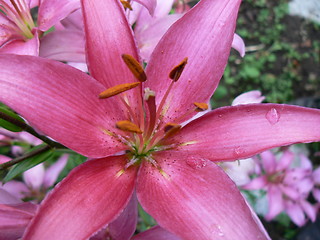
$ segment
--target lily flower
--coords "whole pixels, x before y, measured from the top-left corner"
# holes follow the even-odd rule
[[[22,115],[34,127],[69,148],[92,159],[73,169],[65,179],[55,187],[45,199],[25,232],[24,239],[87,239],[119,216],[135,192],[141,205],[157,222],[164,229],[183,239],[269,239],[235,185],[216,162],[247,158],[272,147],[300,142],[312,142],[320,139],[320,111],[296,106],[272,104],[254,104],[226,107],[214,110],[182,126],[183,122],[205,109],[210,98],[217,86],[225,68],[233,39],[240,0],[202,0],[169,28],[153,52],[145,72],[138,62],[138,51],[122,5],[118,1],[82,0],[82,7],[86,37],[86,52],[90,76],[65,64],[31,56],[5,55],[0,56],[0,100]]]
[[[314,186],[312,175],[312,166],[310,161],[304,155],[300,154],[300,161],[299,166],[294,166],[293,162],[294,158],[294,154],[290,151],[286,149],[278,161],[271,151],[266,151],[261,154],[261,161],[257,162],[259,167],[258,176],[242,188],[247,189],[262,189],[267,192],[268,206],[268,211],[265,215],[266,220],[270,221],[283,211],[286,212],[293,222],[298,226],[302,226],[306,223],[306,219],[305,215],[313,221],[315,221],[316,217],[317,208],[308,202],[307,199]]]
[[[30,12],[30,9],[38,5],[38,1],[26,0],[0,0],[0,53],[11,53],[25,55],[39,55],[39,48],[40,44],[39,39],[45,31],[49,30],[53,26],[72,12],[80,7],[79,0],[62,0],[58,1],[46,0],[41,1],[39,8],[38,15],[37,24],[35,24]]]

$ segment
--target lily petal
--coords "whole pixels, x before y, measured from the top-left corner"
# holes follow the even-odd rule
[[[157,5],[157,0],[133,0],[138,3],[139,3],[145,7],[149,12],[149,13],[152,17],[154,13]]]
[[[137,199],[135,194],[134,193],[131,199],[126,207],[120,215],[119,217],[118,217],[105,228],[100,231],[94,236],[89,239],[92,240],[104,240],[108,239],[117,240],[130,239],[130,238],[134,233],[136,229],[138,217],[138,211],[137,209],[138,205]]]
[[[69,155],[65,154],[61,156],[57,162],[52,165],[46,170],[43,181],[43,186],[46,188],[53,186],[57,179],[59,175],[67,163]]]
[[[71,13],[76,10],[80,8],[80,4],[79,0],[42,0],[40,6],[39,5],[38,20],[38,25],[40,30],[45,31],[49,30],[49,28],[53,26],[61,20],[68,16]]]
[[[64,64],[50,60],[28,56],[8,55],[1,55],[0,60],[1,69],[0,70],[0,100],[29,120],[30,124],[40,131],[66,146],[83,155],[91,157],[104,157],[115,153],[124,149],[124,144],[120,143],[112,136],[111,132],[119,133],[115,126],[115,122],[124,119],[125,115],[119,108],[117,99],[113,98],[103,101],[99,100],[98,95],[106,89],[94,79],[82,72]],[[77,141],[73,140],[77,137]]]
[[[239,35],[235,33],[234,36],[232,43],[232,48],[233,48],[238,51],[241,57],[244,57],[245,55],[245,44],[243,40]]]
[[[0,204],[0,240],[11,240],[20,239],[26,227],[34,215],[37,208],[37,206],[31,203],[21,203],[17,204],[11,205],[6,205]]]
[[[24,181],[28,187],[34,190],[39,190],[43,183],[45,172],[44,166],[43,164],[39,164],[34,167],[28,170],[23,173],[23,177]]]
[[[180,237],[184,239],[217,239],[223,237],[226,239],[266,239],[266,236],[261,232],[243,198],[233,181],[226,175],[222,169],[215,164],[200,157],[191,155],[186,152],[167,151],[158,153],[152,157],[158,162],[158,168],[153,166],[150,162],[143,162],[138,175],[136,191],[139,201],[144,209],[158,222],[160,226]]]
[[[272,185],[270,185],[268,189],[268,212],[265,217],[267,220],[271,220],[275,217],[282,211],[284,210],[284,206],[282,194],[281,190],[276,186]]]
[[[133,237],[132,240],[179,240],[182,239],[178,237],[167,231],[159,226],[155,226]]]
[[[234,160],[238,159],[247,158],[265,150],[280,146],[292,144],[296,143],[318,141],[320,140],[320,110],[280,104],[248,104],[231,107],[225,107],[217,109],[193,121],[187,125],[171,139],[169,143],[177,142],[181,143],[179,149],[187,151],[191,154],[197,154],[212,161]]]
[[[84,35],[82,31],[75,30],[71,30],[67,30],[55,31],[51,32],[46,35],[41,39],[40,52],[40,56],[46,58],[62,61],[82,62],[85,63]]]
[[[25,234],[24,239],[45,239],[50,240],[63,239],[86,239],[95,233],[118,216],[127,204],[133,192],[136,173],[136,168],[131,168],[121,173],[126,162],[124,156],[117,156],[101,159],[90,160],[79,166],[70,172],[68,176],[58,185],[54,189],[46,198],[42,203],[36,215],[27,229]]]
[[[14,40],[7,43],[0,48],[0,53],[3,54],[11,54],[27,55],[38,56],[39,52],[39,40],[36,36],[31,39],[27,41],[21,40]]]
[[[173,24],[162,38],[153,53],[147,66],[146,70],[149,81],[146,81],[146,86],[153,90],[157,90],[156,97],[157,104],[159,104],[165,93],[171,81],[168,76],[172,69],[185,58],[188,57],[188,62],[181,76],[170,93],[167,100],[168,110],[166,116],[170,116],[170,119],[164,119],[171,122],[185,113],[184,111],[189,112],[184,118],[179,119],[178,123],[191,117],[197,113],[188,111],[194,107],[193,102],[208,102],[212,94],[216,88],[221,78],[225,68],[230,51],[235,28],[238,9],[240,4],[239,0],[202,0],[181,18]]]
[[[136,81],[128,68],[123,61],[121,57],[122,54],[129,54],[138,60],[138,55],[134,40],[132,31],[124,14],[123,6],[121,5],[119,1],[112,1],[98,0],[92,1],[86,0],[82,0],[82,9],[84,17],[85,30],[86,34],[87,60],[90,72],[92,76],[103,84],[107,88],[123,83]]]

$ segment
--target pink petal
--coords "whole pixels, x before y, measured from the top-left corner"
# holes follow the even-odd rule
[[[313,195],[315,199],[319,202],[320,202],[320,189],[314,188],[312,192]]]
[[[21,198],[18,198],[11,194],[5,190],[0,186],[0,204],[15,204],[20,203],[23,201],[19,199]]]
[[[310,219],[314,222],[316,220],[317,214],[317,208],[311,204],[307,201],[306,200],[302,200],[301,199],[300,204],[302,208],[309,218]]]
[[[59,175],[64,168],[67,163],[69,155],[65,154],[59,158],[57,162],[56,162],[47,169],[44,176],[43,182],[43,186],[46,188],[53,186],[57,179]]]
[[[271,174],[275,172],[277,164],[277,162],[274,155],[271,151],[265,151],[260,154],[263,167],[266,172],[266,173]]]
[[[182,239],[178,237],[167,231],[159,226],[155,226],[133,237],[131,240],[179,240]]]
[[[257,190],[262,189],[266,187],[268,183],[267,177],[264,175],[262,176],[260,176],[253,179],[248,183],[246,185],[242,186],[243,189],[252,190]]]
[[[128,169],[121,174],[119,174],[123,169],[126,162],[124,157],[119,156],[100,159],[90,160],[71,171],[67,177],[58,185],[54,189],[46,198],[42,203],[39,210],[29,226],[25,234],[24,239],[44,239],[48,240],[65,239],[86,239],[95,233],[104,226],[116,218],[121,212],[130,199],[134,188],[134,181],[136,174],[136,169],[132,168]]]
[[[231,107],[218,108],[186,125],[176,136],[168,140],[167,144],[179,142],[181,146],[177,148],[187,151],[191,154],[198,154],[213,161],[220,161],[247,158],[258,153],[274,147],[302,142],[320,141],[320,110],[300,107],[287,105],[269,104],[248,104]],[[267,115],[272,111],[272,116]]]
[[[35,213],[37,206],[33,204],[29,203],[19,203],[21,204],[10,205],[6,205],[0,204],[0,240],[15,240],[20,238],[25,230],[26,226],[28,225]]]
[[[1,55],[0,60],[0,100],[15,110],[28,120],[32,126],[59,142],[83,155],[93,157],[104,157],[124,149],[126,147],[107,133],[107,131],[119,133],[121,132],[114,127],[116,122],[125,118],[124,114],[120,109],[116,98],[111,98],[105,101],[98,99],[98,94],[105,90],[103,86],[86,74],[67,65],[45,59],[25,56]]]
[[[304,213],[300,205],[297,204],[290,201],[287,201],[286,206],[286,212],[293,222],[297,225],[301,227],[302,226],[306,223],[306,221]]]
[[[148,62],[151,55],[155,47],[161,38],[171,25],[181,17],[181,15],[179,14],[172,14],[167,16],[153,20],[154,19],[151,19],[147,27],[143,28],[140,32],[136,31],[135,34],[140,51],[140,56],[141,54],[142,59]]]
[[[244,57],[245,55],[245,44],[243,40],[239,35],[235,33],[234,36],[232,43],[232,48],[233,48],[238,51],[241,57]]]
[[[284,210],[284,205],[282,195],[282,193],[279,187],[275,185],[270,185],[267,192],[268,196],[268,212],[266,216],[264,217],[268,220],[271,220]]]
[[[320,167],[319,167],[315,170],[314,170],[313,174],[313,178],[315,183],[320,184]]]
[[[11,160],[12,159],[4,155],[0,155],[0,164],[7,162]]]
[[[40,52],[40,56],[46,58],[62,61],[85,62],[85,52],[84,35],[82,31],[75,30],[71,30],[67,30],[55,31],[51,32],[46,35],[41,39]]]
[[[291,151],[287,150],[288,151],[284,151],[283,154],[278,162],[276,169],[276,171],[282,171],[288,169],[294,159],[294,155]]]
[[[138,204],[136,196],[134,194],[126,207],[120,215],[119,217],[118,217],[105,228],[100,231],[94,236],[89,239],[92,240],[103,240],[110,239],[115,240],[130,239],[130,238],[134,233],[136,229],[138,217],[138,209],[137,211]]]
[[[146,8],[149,12],[151,16],[154,14],[155,9],[157,5],[157,0],[134,0],[134,1],[139,3],[145,7],[146,7]]]
[[[261,92],[257,90],[252,90],[254,91],[251,91],[243,93],[235,98],[232,103],[232,106],[234,106],[242,104],[259,103],[261,103],[265,98],[266,97],[262,96]]]
[[[3,189],[18,199],[22,199],[29,195],[30,191],[26,184],[22,182],[14,180],[10,181],[1,186],[2,190]]]
[[[80,8],[80,4],[79,0],[42,0],[39,8],[38,17],[38,25],[40,30],[45,31],[46,31],[60,21],[66,17],[71,13],[77,9]]]
[[[23,173],[23,177],[24,181],[29,188],[33,190],[39,190],[43,183],[45,172],[44,166],[43,164],[39,164],[34,167],[28,170]]]
[[[7,43],[0,48],[0,53],[3,54],[12,54],[27,55],[38,56],[39,52],[39,39],[36,37],[33,38],[27,41],[21,40],[14,40],[10,42]]]
[[[123,11],[123,6],[117,1],[94,0],[96,1],[83,0],[82,3],[86,36],[87,58],[90,73],[107,88],[121,83],[137,81],[123,61],[121,57],[122,54],[129,54],[138,59],[137,51],[133,37],[131,28],[128,24]]]
[[[227,239],[267,239],[262,232],[261,232],[243,198],[236,186],[220,167],[215,164],[200,157],[191,155],[185,152],[166,151],[152,155],[158,165],[157,169],[148,161],[143,162],[138,175],[136,191],[139,201],[144,209],[165,229],[184,239],[210,239],[223,237]]]
[[[235,27],[238,9],[240,4],[240,0],[222,0],[218,1],[206,0],[201,1],[181,18],[173,24],[160,41],[152,55],[146,69],[149,81],[146,81],[146,86],[156,91],[156,98],[157,104],[159,104],[172,80],[167,77],[171,70],[185,58],[188,57],[188,62],[180,78],[174,85],[173,89],[170,93],[166,103],[168,110],[165,116],[165,121],[175,122],[178,117],[188,112],[178,123],[191,117],[197,113],[188,110],[194,108],[193,102],[208,102],[213,92],[216,88],[224,71],[230,51]]]

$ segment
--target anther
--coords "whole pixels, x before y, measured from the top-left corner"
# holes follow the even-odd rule
[[[142,132],[140,128],[135,124],[127,120],[122,120],[124,121],[119,121],[116,123],[116,127],[121,130],[124,131],[130,132],[137,133],[141,134]]]
[[[140,64],[135,58],[130,55],[126,54],[122,54],[122,58],[134,76],[141,82],[143,82],[147,80],[147,77],[142,66]]]
[[[178,80],[180,77],[187,63],[188,59],[187,57],[185,58],[177,65],[170,71],[169,76],[174,82],[178,81]]]
[[[194,104],[196,108],[195,111],[199,112],[203,111],[208,110],[208,104],[204,103],[195,102],[192,104]]]
[[[164,128],[165,134],[165,138],[169,137],[173,135],[178,132],[181,128],[181,125],[173,123],[167,123]]]
[[[102,99],[108,98],[116,95],[131,89],[134,88],[140,84],[140,82],[135,82],[131,83],[126,83],[117,85],[107,89],[101,93],[99,94],[99,98]]]
[[[129,1],[121,0],[120,1],[123,6],[125,10],[128,9],[132,11],[133,10],[131,5]]]

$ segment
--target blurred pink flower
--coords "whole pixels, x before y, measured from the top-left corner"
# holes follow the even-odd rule
[[[40,203],[48,191],[55,183],[59,175],[65,166],[69,156],[65,154],[61,157],[53,164],[47,169],[44,168],[44,164],[40,164],[28,170],[23,173],[23,178],[24,182],[13,180],[6,183],[0,187],[0,189],[6,190],[8,192],[12,195],[19,199],[22,199],[30,201],[31,200],[36,203]]]
[[[274,154],[270,151],[267,151],[260,154],[261,160],[256,160],[259,168],[256,172],[258,176],[249,183],[242,187],[248,190],[261,189],[265,190],[267,194],[268,204],[268,211],[265,217],[268,221],[274,219],[277,215],[283,211],[285,211],[294,223],[299,226],[303,225],[307,222],[305,215],[314,222],[316,218],[317,208],[309,203],[307,199],[314,186],[312,175],[312,167],[311,163],[304,155],[300,155],[300,161],[299,165],[294,166],[293,162],[295,155],[287,149],[278,160]]]
[[[42,0],[39,6],[37,24],[35,24],[30,12],[30,9],[39,5],[38,1],[24,0],[0,0],[0,24],[0,53],[11,53],[25,55],[39,55],[39,49],[40,43],[39,39],[43,34],[45,32],[76,9],[80,7],[80,3],[79,0],[62,0],[58,1],[46,0]]]
[[[83,0],[82,7],[86,37],[86,55],[91,76],[64,64],[37,57],[5,55],[0,56],[0,99],[28,120],[32,126],[69,148],[92,159],[75,168],[44,200],[24,235],[24,239],[58,239],[62,236],[67,239],[87,239],[117,218],[126,206],[135,191],[141,205],[157,222],[164,229],[184,239],[209,239],[223,237],[227,239],[269,239],[235,185],[216,163],[246,158],[272,147],[294,143],[320,140],[320,110],[277,104],[253,104],[220,108],[212,111],[182,127],[184,121],[193,117],[201,107],[205,109],[222,76],[232,45],[240,0],[203,0],[172,25],[157,45],[144,72],[133,59],[139,59],[138,50],[121,4],[117,1]],[[101,99],[110,92],[118,96]]]

